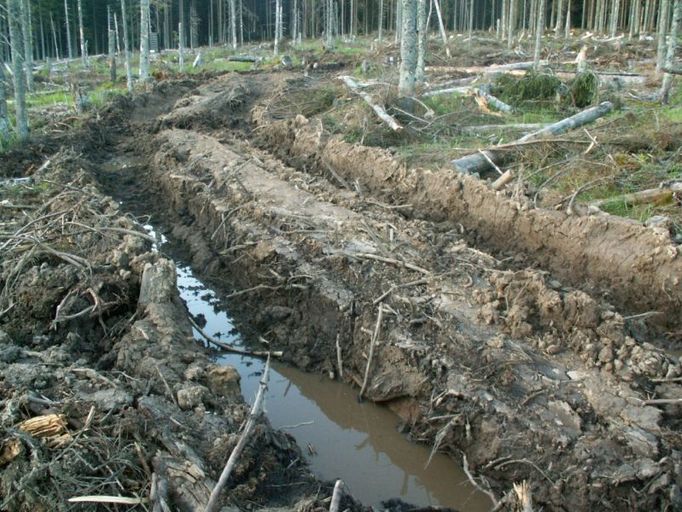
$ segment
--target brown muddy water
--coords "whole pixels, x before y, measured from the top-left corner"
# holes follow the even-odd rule
[[[275,364],[271,373],[265,404],[265,411],[273,427],[286,431],[296,439],[314,474],[324,480],[342,479],[352,495],[366,505],[380,506],[381,502],[396,497],[416,506],[441,506],[469,512],[490,511],[491,500],[471,485],[461,468],[451,458],[437,453],[427,465],[431,448],[411,442],[398,431],[399,418],[386,407],[368,402],[358,403],[356,391],[348,385],[321,375],[308,374],[290,366]],[[185,263],[176,258],[177,283],[180,294],[192,316],[205,320],[204,331],[221,341],[239,346],[244,343],[227,312],[222,309],[219,295],[204,284]],[[218,358],[218,362],[233,366],[240,372],[243,398],[251,404],[255,397],[264,363],[261,359],[226,353]],[[204,341],[199,332],[194,333],[198,341]],[[145,227],[154,235],[152,226]]]

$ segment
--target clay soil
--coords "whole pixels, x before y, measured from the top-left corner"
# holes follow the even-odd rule
[[[324,74],[303,79],[300,73],[281,71],[160,82],[134,97],[120,97],[57,142],[7,156],[6,175],[30,177],[33,181],[1,187],[0,349],[2,424],[0,495],[5,510],[68,510],[67,498],[86,495],[139,496],[141,509],[201,510],[232,448],[247,414],[235,370],[213,364],[210,353],[195,343],[183,304],[178,300],[173,263],[155,250],[141,226],[144,214],[191,255],[193,267],[219,290],[252,349],[282,351],[284,361],[310,372],[324,373],[362,390],[362,397],[394,409],[410,437],[464,462],[480,486],[493,494],[499,509],[514,510],[518,503],[512,484],[527,481],[536,507],[546,510],[672,510],[681,506],[680,359],[670,351],[680,326],[682,257],[676,244],[643,226],[611,217],[572,217],[493,192],[485,182],[444,169],[410,167],[387,150],[352,143],[326,130],[315,110],[272,114],[279,101],[330,86]],[[225,505],[243,508],[327,509],[331,488],[310,475],[294,441],[262,420],[224,495]],[[348,496],[342,508],[360,509]],[[664,314],[647,322],[651,309]]]

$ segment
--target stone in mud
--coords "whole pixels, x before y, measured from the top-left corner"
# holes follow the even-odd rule
[[[100,390],[90,394],[81,395],[80,398],[87,402],[92,402],[98,410],[106,412],[113,410],[117,410],[132,404],[133,400],[132,396],[128,393],[122,390],[116,389],[106,389],[104,390]]]
[[[193,409],[203,403],[203,400],[208,391],[206,387],[199,385],[191,385],[182,389],[177,392],[177,399],[178,405],[181,409],[186,410]]]
[[[209,390],[215,394],[224,397],[236,398],[240,396],[240,376],[238,372],[234,367],[228,366],[214,366],[208,370],[207,380]]]
[[[165,259],[160,259],[154,263],[148,263],[145,265],[142,277],[138,302],[138,306],[143,308],[153,303],[165,303],[170,302],[176,293],[176,272],[174,264],[170,261]]]

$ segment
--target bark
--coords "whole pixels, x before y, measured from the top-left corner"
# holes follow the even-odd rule
[[[132,91],[133,87],[132,70],[131,63],[130,46],[128,36],[128,27],[126,9],[126,4],[125,0],[121,0],[122,21],[123,29],[124,50],[125,58],[125,62],[127,82],[127,89],[129,92]]]
[[[540,140],[547,137],[561,134],[593,122],[611,111],[614,105],[609,102],[603,102],[598,106],[587,109],[575,115],[548,126],[540,130],[524,136],[513,143],[505,145],[505,149],[518,145],[521,146],[525,143]],[[452,161],[453,166],[462,173],[481,173],[491,169],[491,162],[497,165],[502,164],[509,155],[509,151],[501,150],[494,147],[489,149],[468,155]]]
[[[374,111],[381,120],[389,126],[392,130],[397,132],[402,130],[403,128],[394,118],[387,113],[383,107],[375,102],[371,95],[361,90],[361,86],[350,76],[340,76],[341,80],[355,93],[359,95]]]
[[[673,62],[677,46],[677,42],[679,26],[682,21],[682,0],[675,0],[673,10],[673,18],[671,26],[665,63],[665,68],[670,69],[673,67]],[[669,72],[665,73],[660,93],[662,103],[666,104],[669,103],[673,80],[673,74]]]
[[[542,36],[544,31],[545,23],[545,0],[538,0],[538,9],[536,31],[535,43],[534,56],[534,69],[538,69],[540,65],[540,57],[542,45]]]
[[[400,94],[404,96],[410,96],[414,95],[415,87],[415,79],[417,60],[417,0],[402,0],[402,27],[401,50],[401,57],[399,87]]]
[[[150,11],[149,0],[140,0],[140,71],[139,69],[140,79],[143,82],[147,81],[149,77],[149,29]]]
[[[69,17],[68,0],[64,0],[65,18],[66,34],[67,44],[68,58],[73,60],[73,54],[72,39],[71,34]]]
[[[79,27],[80,42],[81,56],[81,60],[84,67],[88,66],[87,54],[86,43],[84,36],[84,31],[82,11],[82,0],[77,0],[78,17]]]
[[[26,107],[26,97],[24,67],[24,55],[21,24],[21,8],[20,4],[21,0],[8,0],[9,21],[10,37],[12,42],[11,46],[12,58],[12,70],[14,77],[15,123],[15,129],[19,140],[25,140],[28,136],[28,121]]]
[[[427,44],[428,43],[427,36],[426,0],[417,0],[417,7],[418,11],[417,18],[417,24],[418,28],[417,35],[418,48],[417,55],[417,63],[415,73],[415,80],[417,84],[423,84],[425,80],[425,59]]]

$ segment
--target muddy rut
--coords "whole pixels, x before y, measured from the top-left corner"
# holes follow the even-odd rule
[[[134,100],[120,99],[103,113],[102,123],[115,121],[117,130],[104,132],[105,146],[88,154],[101,187],[138,213],[150,213],[170,235],[190,252],[193,268],[216,285],[252,348],[281,350],[287,363],[349,383],[367,400],[383,403],[397,413],[408,436],[460,460],[502,508],[514,505],[513,483],[527,480],[536,503],[546,510],[662,509],[681,506],[680,361],[661,348],[660,330],[680,327],[680,250],[663,237],[619,220],[576,218],[530,208],[489,191],[484,184],[439,170],[406,169],[386,151],[352,145],[328,134],[316,117],[274,120],[267,112],[279,87],[292,75],[224,75],[201,85],[167,83]],[[665,313],[658,324],[633,326],[629,316],[652,309]]]

